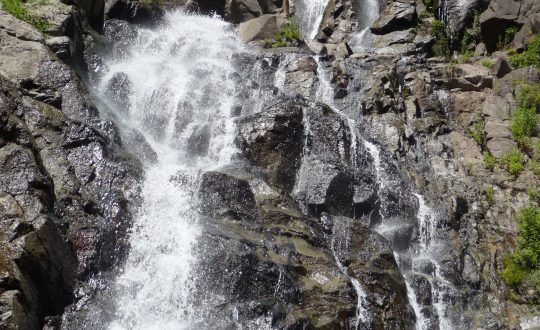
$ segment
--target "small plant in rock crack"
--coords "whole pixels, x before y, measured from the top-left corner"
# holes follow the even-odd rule
[[[485,136],[484,129],[485,124],[484,119],[480,116],[478,116],[477,119],[470,128],[469,131],[471,136],[479,145],[483,145]]]
[[[497,158],[490,153],[489,151],[485,151],[483,154],[483,158],[485,166],[490,170],[493,171],[498,162]]]
[[[274,39],[269,39],[265,40],[265,46],[268,48],[274,48],[285,47],[291,45],[297,45],[302,42],[302,38],[299,26],[296,22],[288,22],[279,32],[275,34]]]
[[[493,186],[490,186],[486,188],[485,192],[487,201],[489,205],[493,205],[495,201],[495,192]]]
[[[508,27],[510,28],[506,28],[502,35],[499,36],[499,39],[497,43],[497,48],[501,50],[506,49],[514,39],[518,31],[519,31],[517,27]]]
[[[515,178],[516,178],[522,173],[525,168],[525,161],[524,156],[519,149],[515,148],[502,159],[502,164],[503,163],[507,171]]]

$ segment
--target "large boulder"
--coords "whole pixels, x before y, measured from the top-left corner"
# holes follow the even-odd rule
[[[377,20],[373,24],[371,27],[371,32],[377,34],[385,34],[394,31],[406,29],[412,26],[416,18],[416,8],[414,2],[415,1],[402,0],[398,1],[393,1],[389,2]]]
[[[267,14],[257,18],[241,23],[239,27],[239,33],[240,37],[244,42],[248,42],[268,39],[273,38],[280,29],[283,24],[283,20],[280,16]]]

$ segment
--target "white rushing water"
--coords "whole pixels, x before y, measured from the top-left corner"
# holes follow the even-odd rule
[[[197,313],[189,303],[193,281],[190,271],[194,261],[193,248],[200,231],[197,221],[197,204],[196,193],[199,175],[204,171],[227,164],[235,152],[233,141],[235,127],[231,115],[235,99],[235,84],[230,77],[235,71],[231,59],[234,54],[242,52],[243,47],[228,24],[216,18],[196,16],[176,12],[167,14],[164,24],[155,30],[141,30],[128,56],[123,59],[106,63],[109,71],[102,81],[101,90],[103,96],[110,81],[121,75],[130,85],[129,97],[125,100],[128,110],[116,112],[122,127],[140,131],[157,154],[157,162],[145,163],[145,180],[142,188],[143,204],[137,216],[130,241],[131,249],[122,273],[117,280],[118,291],[116,320],[109,325],[109,329],[191,329],[197,320]]]
[[[379,16],[379,0],[364,0],[362,1],[356,0],[359,1],[358,8],[359,15],[358,20],[358,31],[349,42],[350,47],[356,52],[367,51],[371,49],[369,37],[370,33],[370,28],[371,26]]]
[[[329,0],[299,0],[295,2],[296,10],[297,11],[296,15],[299,19],[299,23],[301,30],[303,34],[306,39],[314,39],[318,33],[323,17],[324,12],[328,4]]]

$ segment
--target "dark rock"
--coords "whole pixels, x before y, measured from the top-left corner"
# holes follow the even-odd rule
[[[304,128],[302,124],[303,112],[302,105],[291,102],[281,102],[268,107],[263,112],[241,119],[238,124],[238,129],[237,143],[249,161],[265,170],[269,183],[281,189],[292,191],[297,171],[299,167],[303,145]]]
[[[502,58],[498,58],[496,62],[491,69],[490,73],[498,78],[502,78],[503,77],[507,74],[512,71],[512,70],[510,66],[506,60]]]
[[[481,14],[480,19],[480,23],[483,42],[486,44],[487,49],[491,52],[496,50],[499,37],[504,35],[506,28],[513,27],[522,25],[516,23],[519,15],[521,5],[518,1],[512,0],[494,0],[490,2],[488,9]]]
[[[107,10],[105,14],[108,19],[117,19],[126,21],[135,24],[151,25],[156,23],[161,19],[162,19],[165,13],[161,7],[151,2],[143,1],[121,0],[115,0],[107,3]]]
[[[83,10],[89,22],[91,27],[95,30],[99,32],[103,32],[104,12],[105,4],[105,0],[67,0],[69,1],[73,1],[77,6]]]
[[[234,219],[255,220],[257,213],[255,198],[248,181],[245,179],[224,173],[216,172],[205,172],[202,178],[199,191],[199,197],[202,202],[201,210],[205,214],[211,216],[223,216],[230,217]]]

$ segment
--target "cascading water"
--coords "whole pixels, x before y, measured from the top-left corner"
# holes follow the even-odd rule
[[[296,2],[296,15],[299,19],[299,24],[302,32],[306,39],[314,39],[318,33],[323,17],[324,12],[328,4],[329,0],[300,0]]]
[[[379,0],[365,0],[360,3],[357,7],[359,7],[358,12],[360,13],[358,19],[358,31],[349,42],[350,47],[356,52],[366,51],[370,49],[369,43],[370,43],[368,36],[371,25],[373,24],[379,15]]]
[[[190,287],[193,281],[190,269],[194,261],[192,249],[200,232],[198,223],[196,191],[200,172],[227,164],[235,153],[233,141],[235,127],[231,114],[235,101],[235,84],[231,77],[235,70],[231,60],[233,55],[243,52],[243,47],[228,24],[216,18],[190,15],[178,12],[168,14],[163,25],[156,30],[140,30],[138,38],[125,59],[106,63],[109,71],[103,78],[100,89],[103,96],[111,81],[121,76],[129,87],[129,98],[125,101],[126,109],[116,112],[121,127],[141,132],[157,155],[157,161],[145,163],[146,176],[143,188],[144,203],[137,217],[130,240],[131,249],[122,273],[117,280],[118,291],[116,320],[109,325],[110,329],[190,329],[198,321],[199,313],[190,304]]]

